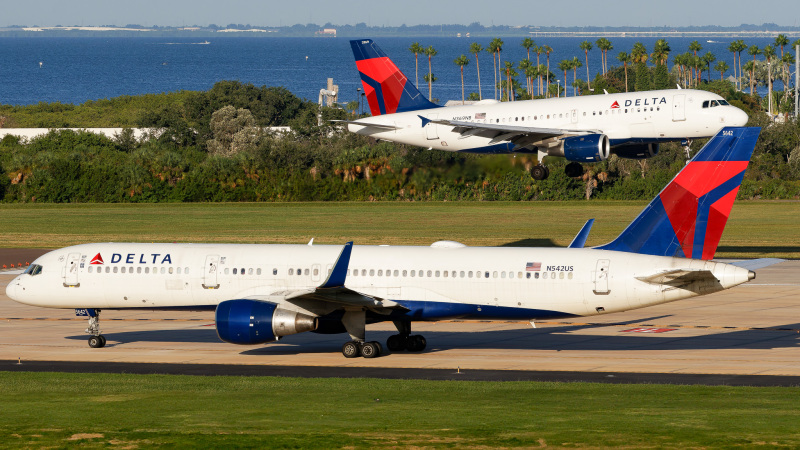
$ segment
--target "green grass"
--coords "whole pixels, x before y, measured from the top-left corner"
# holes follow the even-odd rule
[[[597,219],[586,245],[598,245],[612,240],[645,206],[645,202],[593,201],[589,202],[482,202],[268,203],[178,204],[0,204],[3,247],[55,248],[80,243],[106,241],[270,243],[304,243],[313,238],[319,244],[340,244],[352,239],[358,244],[427,245],[440,239],[457,240],[469,245],[566,246],[589,217]],[[735,205],[717,253],[718,258],[733,257],[745,258],[766,257],[800,258],[800,228],[796,225],[800,212],[800,201],[739,201]]]
[[[443,446],[448,447],[527,447],[544,445],[558,447],[681,447],[800,446],[798,397],[797,388],[767,388],[569,383],[428,381],[367,379],[312,379],[249,377],[215,377],[24,373],[0,372],[1,398],[0,447],[154,447],[283,447],[306,448]]]

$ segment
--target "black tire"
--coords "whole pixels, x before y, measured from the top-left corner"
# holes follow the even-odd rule
[[[405,340],[402,335],[397,334],[389,337],[386,343],[389,351],[401,351],[405,350]]]
[[[97,336],[101,339],[101,342],[99,347],[101,348],[105,346],[107,341],[105,337],[102,335]]]
[[[361,347],[361,353],[364,358],[374,358],[380,355],[380,348],[378,342],[365,342]]]
[[[354,341],[350,341],[343,344],[342,351],[343,355],[347,358],[353,358],[357,357],[361,355],[361,350],[358,342]]]
[[[424,337],[420,335],[413,335],[408,338],[406,342],[406,349],[411,352],[418,352],[423,351],[426,347],[426,341]]]
[[[547,178],[549,174],[549,170],[543,165],[540,164],[535,166],[531,170],[531,176],[536,180],[543,180]]]
[[[425,350],[427,345],[426,339],[421,335],[416,335],[415,334],[414,339],[416,342],[416,346],[417,350],[415,351],[420,351],[420,352]]]
[[[101,348],[102,346],[102,341],[100,337],[101,336],[92,336],[88,338],[88,343],[91,348]]]
[[[579,163],[575,162],[570,162],[572,163],[567,164],[565,168],[565,174],[569,177],[576,178],[582,176],[584,172],[583,166]]]

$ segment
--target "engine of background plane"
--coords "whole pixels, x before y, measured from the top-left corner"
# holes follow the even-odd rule
[[[563,155],[568,161],[584,163],[585,162],[598,162],[606,160],[610,153],[610,145],[609,138],[603,134],[591,134],[587,135],[569,137],[562,140]]]

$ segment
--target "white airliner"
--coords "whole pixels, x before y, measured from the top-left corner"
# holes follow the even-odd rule
[[[486,100],[470,105],[441,107],[428,101],[378,46],[371,40],[352,40],[351,44],[372,117],[346,122],[349,131],[380,139],[439,150],[475,153],[538,153],[539,161],[545,156],[565,157],[569,162],[565,170],[570,177],[583,174],[581,163],[604,161],[612,152],[623,158],[643,159],[657,155],[659,143],[711,137],[725,126],[738,127],[747,124],[747,114],[729,103],[718,95],[707,91],[678,89],[507,102]],[[541,163],[532,169],[534,179],[545,179],[550,172]]]
[[[389,350],[421,351],[427,346],[424,337],[411,334],[411,322],[461,318],[484,319],[545,319],[613,313],[720,291],[754,279],[754,270],[771,262],[758,260],[733,264],[710,261],[713,257],[758,136],[759,128],[725,128],[712,139],[614,242],[595,248],[583,248],[592,222],[588,222],[568,248],[503,248],[471,247],[445,240],[427,247],[297,245],[96,243],[68,247],[45,254],[7,286],[7,296],[20,303],[53,308],[75,308],[77,314],[89,316],[89,346],[102,347],[106,341],[98,326],[101,309],[160,309],[215,310],[217,334],[223,341],[240,344],[263,344],[297,332],[349,333],[351,339],[341,348],[346,357],[376,357],[383,351],[380,343],[365,340],[365,325],[392,320],[399,332],[387,340]]]

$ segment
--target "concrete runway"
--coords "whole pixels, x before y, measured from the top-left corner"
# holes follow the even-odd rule
[[[278,343],[244,348],[218,341],[211,312],[102,311],[101,329],[109,342],[104,349],[90,349],[85,340],[86,319],[76,318],[72,310],[54,310],[20,305],[5,297],[5,286],[14,276],[0,274],[0,370],[56,370],[60,371],[318,376],[364,376],[443,379],[538,379],[542,380],[771,385],[800,385],[800,261],[789,261],[760,270],[755,281],[721,293],[622,313],[558,321],[537,323],[535,329],[527,322],[459,322],[413,323],[413,331],[427,337],[428,349],[422,353],[396,353],[373,359],[345,359],[339,351],[347,336],[306,333],[286,337]],[[395,331],[391,323],[367,326],[367,339],[383,341]]]

